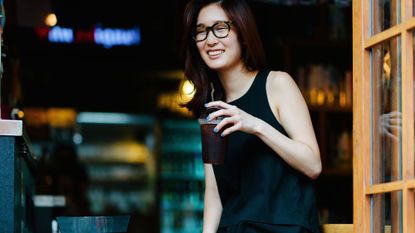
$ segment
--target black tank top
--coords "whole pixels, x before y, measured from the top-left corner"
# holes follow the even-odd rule
[[[229,145],[224,165],[217,165],[213,166],[223,210],[219,227],[236,225],[243,221],[248,221],[272,224],[283,224],[303,226],[310,231],[315,233],[319,232],[319,224],[314,187],[313,181],[289,165],[274,151],[256,136],[238,131],[229,135]],[[266,89],[266,81],[270,70],[262,70],[256,76],[254,81],[248,91],[241,97],[229,103],[250,114],[263,120],[283,134],[287,136],[286,132],[274,115],[269,105]]]

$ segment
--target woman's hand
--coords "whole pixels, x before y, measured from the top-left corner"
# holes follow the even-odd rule
[[[379,116],[379,123],[380,133],[387,136],[392,139],[393,139],[398,142],[399,138],[399,133],[401,132],[402,126],[402,116],[401,112],[397,111],[392,111],[394,112],[385,113]]]
[[[215,132],[219,132],[224,127],[228,127],[222,132],[221,136],[226,136],[233,132],[238,131],[242,131],[247,133],[254,134],[259,130],[261,120],[249,114],[244,111],[233,105],[228,104],[222,101],[215,101],[206,104],[205,107],[208,108],[216,108],[221,109],[211,113],[208,117],[208,120],[214,119],[221,116],[225,117],[214,129]]]

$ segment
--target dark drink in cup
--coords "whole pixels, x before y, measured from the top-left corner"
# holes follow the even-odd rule
[[[220,132],[215,133],[213,130],[216,126],[221,120],[216,119],[214,120],[208,121],[202,118],[199,121],[201,129],[202,151],[202,157],[204,163],[215,164],[223,164],[225,159],[226,149],[227,151],[227,140],[228,142],[227,136],[223,137],[222,138],[221,134],[226,127],[223,127]]]

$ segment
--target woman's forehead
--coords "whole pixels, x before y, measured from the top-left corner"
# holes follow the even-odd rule
[[[213,3],[202,8],[199,13],[197,20],[197,25],[202,25],[209,26],[219,21],[228,21],[229,19],[222,7],[217,3]]]

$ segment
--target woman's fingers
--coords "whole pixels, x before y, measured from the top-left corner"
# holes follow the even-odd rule
[[[400,111],[392,111],[394,112],[390,112],[383,115],[386,115],[388,117],[401,117],[401,115],[402,115]]]
[[[386,136],[387,136],[392,139],[397,141],[398,139],[398,137],[391,133],[387,131],[385,132]]]
[[[210,121],[218,118],[219,117],[224,116],[224,119],[213,129],[216,133],[220,132],[223,128],[222,136],[225,136],[235,131],[242,131],[250,133],[253,128],[254,118],[250,115],[241,110],[237,107],[233,105],[228,104],[222,101],[215,101],[205,104],[206,108],[213,108],[215,107],[220,109],[216,111],[211,113],[210,113],[207,119]]]
[[[223,108],[213,112],[210,115],[209,113],[208,119],[214,119],[220,116],[226,116],[230,117],[235,115],[238,114],[237,108],[234,106],[229,107],[231,108]]]
[[[226,126],[226,125],[235,124],[236,120],[235,117],[227,117],[225,118],[218,123],[214,130],[216,131],[214,132],[218,132],[222,130],[222,128]]]
[[[395,130],[400,131],[401,130],[401,126],[397,125],[393,125],[387,124],[386,126],[385,124],[385,129]]]
[[[212,102],[206,103],[205,106],[207,108],[216,107],[223,108],[225,109],[230,107],[231,105],[228,104],[222,101],[214,101]]]
[[[236,131],[240,130],[241,126],[241,122],[237,122],[239,123],[233,125],[233,126],[227,128],[222,132],[221,136],[223,136],[223,137],[227,135]]]
[[[400,125],[402,121],[401,118],[390,118],[389,121],[390,124]]]
[[[215,119],[220,116],[231,116],[232,114],[232,112],[230,110],[226,109],[222,109],[215,111],[208,115],[208,120],[212,120]]]
[[[221,136],[225,137],[223,136],[229,135],[229,134],[238,130],[240,130],[242,123],[235,118],[237,117],[227,117],[218,124],[214,129],[216,133],[220,132],[223,129]]]

